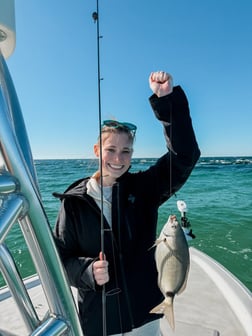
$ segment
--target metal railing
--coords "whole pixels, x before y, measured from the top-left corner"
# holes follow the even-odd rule
[[[83,335],[81,329],[76,308],[73,297],[55,246],[50,226],[41,201],[36,174],[22,113],[11,77],[4,59],[0,52],[0,270],[19,309],[25,324],[31,335],[75,335]],[[12,226],[17,221],[19,224],[38,275],[49,307],[48,317],[44,320],[40,321],[19,273],[13,257],[5,244],[5,240]]]

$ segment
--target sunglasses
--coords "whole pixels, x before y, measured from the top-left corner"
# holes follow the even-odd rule
[[[103,122],[102,127],[107,126],[107,127],[118,128],[122,128],[133,133],[133,136],[135,133],[137,128],[134,124],[126,122],[121,122],[114,120],[106,120],[104,121]]]

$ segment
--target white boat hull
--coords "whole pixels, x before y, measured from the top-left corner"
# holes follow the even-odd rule
[[[175,323],[175,333],[170,328],[168,322],[164,319],[161,320],[162,335],[185,336],[191,335],[196,336],[252,336],[252,299],[251,292],[245,287],[229,272],[212,258],[194,248],[190,248],[191,266],[186,290],[182,294],[175,297],[174,301]],[[0,289],[0,335],[29,335],[22,321],[21,317],[8,289]],[[26,280],[26,285],[29,289],[29,294],[34,304],[38,315],[41,320],[46,316],[48,310],[48,306],[41,286],[38,277],[34,276]],[[76,299],[76,292],[73,288],[73,295]]]

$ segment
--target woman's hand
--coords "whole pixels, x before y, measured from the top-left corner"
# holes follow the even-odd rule
[[[105,258],[105,255],[102,254],[102,252],[100,252],[99,257],[100,260],[93,263],[93,272],[94,278],[97,284],[101,286],[108,282],[109,280],[108,266],[108,262]]]
[[[149,77],[149,82],[151,90],[152,88],[153,93],[160,97],[167,95],[171,93],[173,89],[173,80],[171,75],[163,71],[160,71],[156,72],[152,72]]]

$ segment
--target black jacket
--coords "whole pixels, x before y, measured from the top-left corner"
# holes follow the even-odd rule
[[[129,331],[161,316],[148,313],[151,309],[162,301],[163,297],[157,285],[157,274],[154,257],[155,248],[151,248],[155,242],[158,213],[158,207],[185,183],[198,159],[200,154],[195,138],[189,114],[188,102],[184,93],[180,87],[175,87],[171,94],[160,98],[154,95],[150,98],[150,102],[156,116],[164,125],[165,137],[170,150],[146,171],[135,173],[128,172],[119,178],[113,187],[112,196],[112,231],[104,216],[104,251],[109,264],[110,281],[106,286],[106,294],[107,334],[110,335]],[[78,181],[71,185],[64,194],[54,194],[62,199],[62,205],[55,227],[55,240],[70,281],[71,285],[77,287],[79,294],[78,298],[80,318],[84,334],[88,336],[102,336],[102,319],[101,288],[95,284],[92,272],[92,263],[96,260],[101,248],[100,210],[93,199],[86,192],[86,184],[89,178]]]

